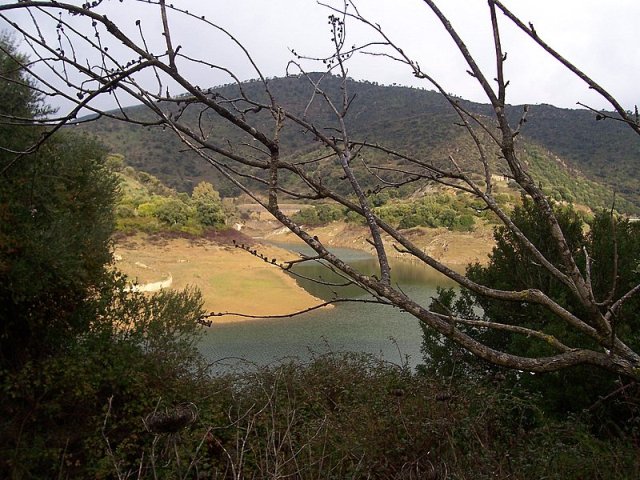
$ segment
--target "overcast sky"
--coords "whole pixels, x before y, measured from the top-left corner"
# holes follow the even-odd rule
[[[637,81],[640,71],[640,45],[637,27],[640,16],[640,0],[503,0],[525,23],[532,22],[541,37],[612,93],[629,110],[640,101],[640,92]],[[266,76],[283,76],[291,56],[290,47],[303,54],[324,55],[331,51],[327,9],[310,0],[168,0],[224,27],[246,46]],[[421,0],[358,0],[357,7],[372,21],[380,24],[388,35],[450,92],[471,100],[487,102],[474,79],[465,73],[467,67],[440,24]],[[572,108],[580,101],[596,108],[611,108],[574,76],[551,59],[505,19],[501,17],[503,46],[508,55],[506,74],[510,82],[508,104],[545,103]],[[170,20],[174,45],[182,45],[181,52],[193,57],[200,57],[232,69],[242,79],[254,78],[256,74],[239,50],[219,35],[182,15],[172,15]],[[494,76],[488,7],[485,0],[446,0],[438,3],[482,65]],[[164,52],[160,30],[160,19],[156,9],[139,2],[107,0],[98,9],[138,40],[136,20],[141,20],[147,41],[158,54]],[[430,88],[428,84],[413,78],[408,68],[379,57],[361,56],[350,62],[349,73],[352,78]],[[182,74],[203,88],[229,82],[229,77],[207,68],[181,63]],[[373,33],[355,25],[347,25],[348,45],[378,38]],[[25,26],[30,23],[29,17],[9,12],[8,18]],[[55,22],[41,28],[55,40]],[[322,65],[307,65],[308,70],[320,70]],[[118,53],[118,44],[111,42],[111,52]],[[105,98],[101,101],[103,108],[113,101]],[[335,5],[343,3],[326,0]],[[14,3],[0,0],[0,4]]]

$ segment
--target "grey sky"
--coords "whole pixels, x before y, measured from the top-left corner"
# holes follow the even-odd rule
[[[541,37],[612,93],[629,110],[640,101],[640,92],[637,86],[640,57],[636,25],[640,17],[640,1],[633,0],[503,0],[525,23],[532,22]],[[311,0],[170,0],[175,4],[214,21],[234,34],[249,50],[266,76],[283,76],[290,55],[289,47],[302,54],[322,55],[330,52],[328,10]],[[450,92],[471,100],[486,101],[475,80],[465,73],[467,68],[440,24],[421,0],[360,0],[357,4],[362,13],[382,26],[386,33]],[[597,108],[610,107],[576,78],[551,59],[504,19],[502,36],[504,49],[508,54],[506,75],[510,82],[508,102],[513,104],[528,103],[548,103],[571,108],[579,101]],[[256,74],[238,49],[218,35],[181,16],[171,16],[173,44],[182,46],[182,53],[211,60],[236,72],[241,79],[255,78]],[[492,44],[487,3],[483,0],[448,0],[438,2],[480,62],[493,75]],[[107,0],[99,9],[137,39],[135,23],[140,18],[149,42],[160,54],[163,50],[158,11],[145,4]],[[350,62],[350,77],[390,84],[410,85],[431,88],[427,83],[414,79],[407,67],[376,57],[362,56]],[[206,68],[182,64],[183,74],[202,88],[228,82],[230,78]],[[348,26],[349,44],[376,39],[375,35],[357,25]],[[10,12],[9,17],[22,24],[29,19]],[[308,70],[319,70],[322,65],[307,65]],[[101,105],[106,107],[110,100],[102,99]],[[114,44],[111,51],[117,53],[118,45]],[[52,33],[55,26],[53,22],[48,28]],[[334,6],[343,3],[329,0]],[[154,81],[150,77],[139,81]]]

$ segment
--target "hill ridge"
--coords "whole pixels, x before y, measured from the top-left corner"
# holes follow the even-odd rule
[[[540,104],[530,106],[527,121],[518,139],[523,150],[536,150],[538,166],[536,174],[542,183],[549,185],[550,193],[562,196],[561,190],[569,192],[566,200],[578,199],[593,206],[610,206],[614,189],[624,210],[636,212],[640,211],[640,143],[632,132],[619,122],[595,120],[595,114],[587,110],[569,109]],[[347,87],[354,96],[348,120],[353,136],[407,151],[429,162],[442,162],[447,158],[445,151],[457,151],[461,157],[474,155],[460,128],[455,125],[457,117],[443,96],[436,91],[400,86],[383,86],[373,82],[349,81]],[[188,191],[202,179],[213,182],[225,197],[237,193],[193,154],[184,154],[178,140],[160,129],[121,125],[105,117],[78,127],[97,135],[110,149],[127,157],[127,163],[157,176],[180,191]],[[311,92],[308,80],[299,76],[272,78],[268,80],[274,96],[288,108],[300,113],[306,108]],[[308,157],[318,149],[294,126],[288,124],[282,132],[282,158]],[[242,143],[243,136],[214,116],[204,113],[205,127],[216,131],[219,137],[231,143]],[[330,111],[318,102],[308,109],[309,116],[322,126],[335,124]],[[340,78],[325,75],[323,87],[330,97],[340,95]],[[491,115],[490,106],[460,99],[461,106],[479,115]],[[263,84],[254,80],[242,83],[242,87],[252,97],[265,96]],[[557,186],[557,168],[544,166],[548,160],[564,165],[565,184]],[[208,89],[209,92],[230,96],[237,90],[237,86],[229,84]],[[520,105],[507,106],[510,120],[515,123],[520,119],[524,107]],[[145,118],[144,108],[139,105],[125,109],[134,117]],[[188,108],[184,118],[193,123],[199,112]],[[264,124],[264,114],[257,114],[252,120]]]

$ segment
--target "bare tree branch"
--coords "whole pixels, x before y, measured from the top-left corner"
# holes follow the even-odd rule
[[[38,81],[43,95],[60,95],[72,105],[67,113],[36,121],[44,134],[27,151],[16,151],[10,162],[1,166],[0,175],[20,166],[20,160],[85,111],[131,124],[164,127],[178,137],[183,146],[260,205],[316,253],[285,263],[250,252],[276,267],[289,271],[295,264],[314,261],[322,263],[342,280],[322,283],[331,286],[357,285],[373,297],[359,300],[336,298],[297,313],[271,317],[288,317],[340,302],[372,303],[395,307],[411,314],[425,325],[477,356],[500,366],[543,373],[577,365],[597,366],[634,379],[640,378],[640,355],[631,348],[615,327],[615,317],[624,304],[640,292],[640,285],[619,296],[615,266],[611,288],[599,304],[592,284],[596,269],[586,252],[586,268],[570,247],[550,201],[530,175],[517,144],[528,111],[526,107],[517,126],[510,126],[506,111],[509,83],[503,70],[506,62],[498,11],[613,105],[621,119],[639,134],[640,126],[606,91],[541,40],[533,28],[527,26],[496,0],[487,2],[496,73],[490,75],[479,64],[456,29],[432,0],[423,1],[448,33],[491,106],[491,116],[476,115],[448,93],[432,73],[420,66],[374,22],[362,16],[353,2],[344,0],[340,8],[328,5],[332,52],[325,56],[309,57],[292,50],[294,58],[286,67],[288,73],[298,74],[310,84],[310,96],[296,109],[279,100],[246,47],[231,32],[215,22],[160,0],[148,3],[162,22],[163,43],[160,52],[154,52],[141,22],[131,35],[100,12],[100,2],[94,6],[42,0],[8,2],[0,5],[0,18],[27,43],[35,60],[20,65]],[[543,271],[560,284],[581,305],[580,312],[571,312],[542,289],[502,290],[487,287],[437,261],[412,242],[404,232],[382,220],[373,208],[371,194],[386,189],[415,184],[443,185],[475,198],[491,211]],[[443,165],[368,138],[356,138],[349,118],[361,99],[350,92],[349,63],[356,55],[373,55],[390,61],[427,82],[443,95],[474,153],[440,152]],[[556,319],[593,348],[573,348],[564,339],[546,334],[543,325],[506,324],[438,314],[394,284],[387,250],[390,244],[478,295],[521,305],[534,304]],[[312,235],[280,206],[284,198],[334,201],[363,219],[380,269],[380,278],[365,273],[330,251],[324,241]],[[219,61],[214,50],[202,58],[182,51],[171,25],[178,17],[197,21],[204,36],[209,30],[223,35],[240,53],[258,78],[260,94],[247,89],[233,69]],[[496,200],[494,174],[508,175],[534,203],[549,229],[553,245],[561,261],[557,264],[548,259]],[[557,355],[532,357],[498,350],[482,342],[477,330],[490,329],[533,338],[551,345]],[[195,65],[228,75],[234,88],[223,91],[203,89],[187,77],[185,65]],[[284,140],[289,128],[304,132],[311,143],[303,158],[291,155]],[[347,28],[351,21],[367,27],[376,38],[349,45]],[[131,98],[145,106],[153,120],[133,119],[122,106],[124,98]],[[209,117],[242,135],[234,144],[217,129],[206,124]],[[340,172],[343,190],[323,182],[322,173],[326,169]],[[107,112],[95,106],[96,99],[105,94],[112,95],[118,110]],[[17,25],[7,14],[16,10],[29,13],[31,25]],[[306,62],[322,63],[324,73],[307,73]],[[318,120],[312,113],[318,107],[330,112],[331,120]],[[339,96],[324,86],[338,76]],[[0,115],[0,121],[11,123],[25,122],[17,116]],[[248,314],[211,312],[200,320],[225,314],[256,318]],[[184,90],[184,95],[171,96],[168,88]],[[197,121],[189,123],[188,116],[194,110]],[[370,189],[365,179],[377,185]],[[387,164],[379,158],[394,159]],[[110,50],[110,41],[119,46]],[[81,56],[87,47],[92,53]]]

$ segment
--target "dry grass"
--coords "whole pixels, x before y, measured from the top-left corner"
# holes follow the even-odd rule
[[[261,316],[289,314],[319,304],[320,300],[310,295],[291,278],[277,267],[265,262],[238,248],[209,241],[178,238],[155,240],[145,236],[136,236],[117,243],[115,249],[116,267],[140,283],[157,282],[171,274],[173,278],[172,288],[182,289],[189,285],[195,285],[202,291],[206,311],[221,312],[232,312]],[[281,261],[295,258],[291,252],[271,246],[256,245],[258,251],[268,257]],[[243,317],[230,315],[216,318],[216,322],[242,321]]]

